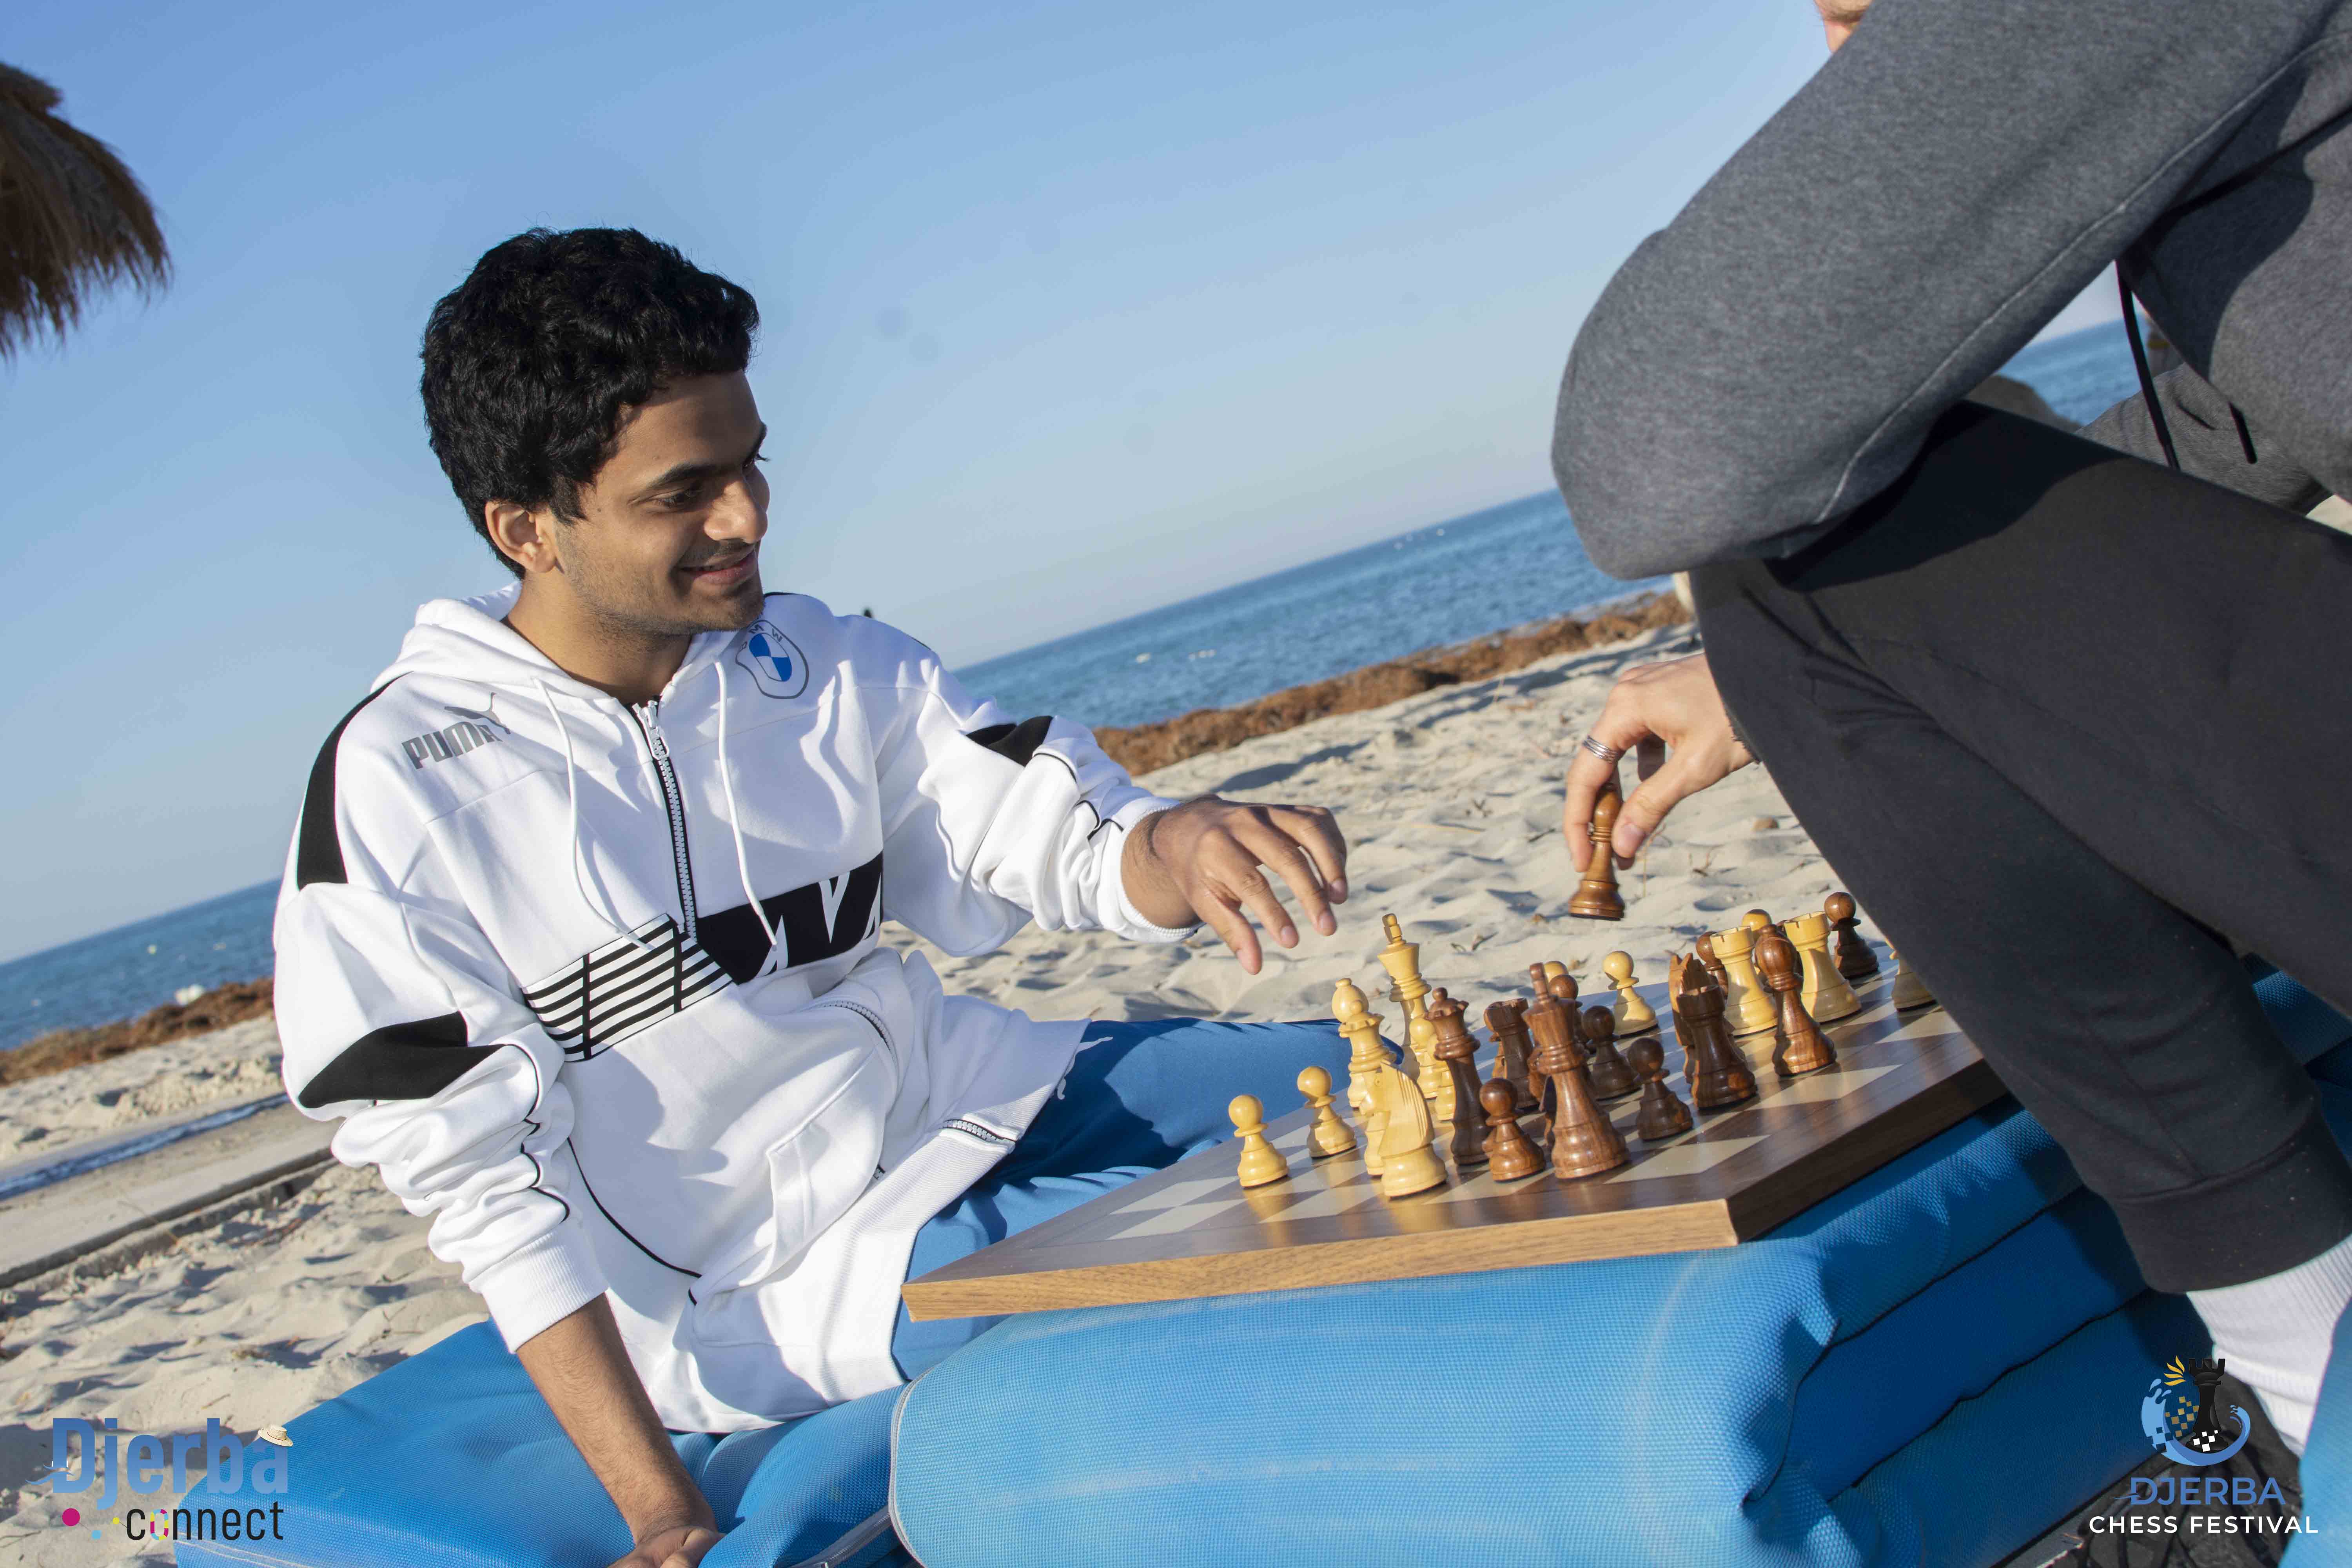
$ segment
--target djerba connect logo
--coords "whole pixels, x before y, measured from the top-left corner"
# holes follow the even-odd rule
[[[116,1529],[131,1542],[184,1540],[228,1542],[284,1540],[281,1500],[291,1486],[291,1440],[282,1426],[265,1427],[249,1459],[243,1442],[209,1417],[204,1433],[121,1435],[111,1416],[100,1421],[61,1416],[52,1420],[51,1490],[72,1502],[60,1510],[59,1522],[68,1528],[86,1529],[94,1540]],[[165,1489],[181,1500],[172,1507],[119,1506],[131,1497],[148,1498]],[[202,1454],[205,1472],[193,1489],[189,1479],[191,1456]]]

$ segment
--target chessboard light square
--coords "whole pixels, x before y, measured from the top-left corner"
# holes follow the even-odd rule
[[[1866,1087],[1873,1081],[1896,1070],[1895,1063],[1869,1068],[1826,1073],[1798,1079],[1776,1089],[1758,1100],[1753,1106],[1824,1102],[1840,1100]]]
[[[1189,1204],[1211,1192],[1234,1184],[1236,1177],[1229,1175],[1178,1182],[1121,1206],[1115,1213],[1127,1213],[1173,1208]]]
[[[1700,1174],[1749,1147],[1765,1142],[1761,1135],[1682,1142],[1608,1178],[1611,1184]]]
[[[1312,1131],[1312,1124],[1300,1125],[1270,1141],[1278,1149],[1299,1149],[1304,1147]]]
[[[1165,1234],[1186,1229],[1202,1220],[1241,1205],[1245,1200],[1236,1197],[1220,1201],[1190,1204],[1164,1210],[1116,1234],[1111,1239],[1118,1240]]]
[[[1377,1186],[1369,1181],[1328,1188],[1314,1193],[1271,1216],[1279,1220],[1332,1217],[1373,1201],[1378,1194]]]
[[[1886,1037],[1887,1042],[1916,1042],[1959,1033],[1958,1025],[1949,1015],[1939,1007],[1930,1009]]]

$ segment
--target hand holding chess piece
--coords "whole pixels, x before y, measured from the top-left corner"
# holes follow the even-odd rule
[[[1629,667],[1618,678],[1603,709],[1571,755],[1564,782],[1563,823],[1574,867],[1582,874],[1595,851],[1591,828],[1600,794],[1618,784],[1619,759],[1635,752],[1641,784],[1624,800],[1605,846],[1620,863],[1629,865],[1677,803],[1754,760],[1734,731],[1704,653]]]

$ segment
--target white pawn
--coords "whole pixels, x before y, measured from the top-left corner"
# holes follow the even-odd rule
[[[1617,1033],[1622,1037],[1657,1027],[1658,1021],[1654,1010],[1637,993],[1633,957],[1624,951],[1609,952],[1602,960],[1601,968],[1617,993],[1618,1000],[1615,1009]]]
[[[1243,1145],[1238,1166],[1239,1183],[1244,1188],[1264,1185],[1285,1178],[1290,1173],[1285,1157],[1265,1139],[1262,1103],[1256,1097],[1246,1094],[1235,1097],[1229,1104],[1229,1113]]]
[[[1330,1073],[1319,1065],[1303,1068],[1297,1079],[1298,1089],[1316,1113],[1308,1142],[1310,1156],[1317,1159],[1349,1152],[1357,1147],[1356,1136],[1334,1109]]]
[[[1891,985],[1890,999],[1897,1011],[1906,1011],[1935,1004],[1936,999],[1899,952],[1895,952],[1897,967]]]

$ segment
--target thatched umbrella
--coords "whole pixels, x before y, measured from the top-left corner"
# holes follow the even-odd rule
[[[127,282],[150,290],[169,279],[169,257],[149,199],[133,175],[108,146],[70,125],[54,112],[61,100],[57,89],[29,74],[0,63],[0,359],[14,354],[45,331],[62,336],[101,287]]]

